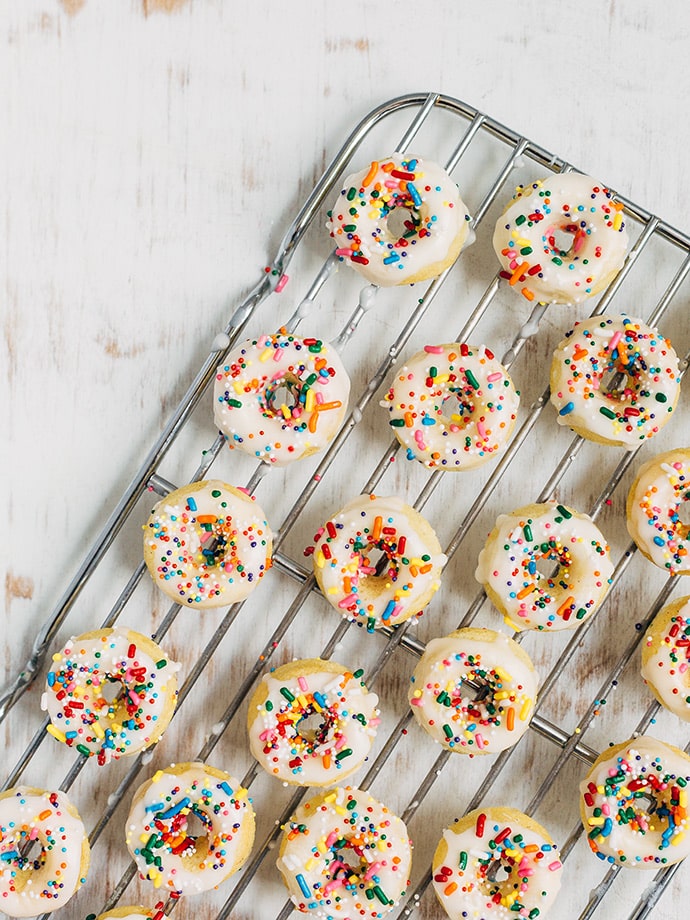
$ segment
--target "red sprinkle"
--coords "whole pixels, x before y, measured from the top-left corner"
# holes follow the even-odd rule
[[[477,818],[476,825],[476,837],[482,838],[484,834],[485,824],[486,820],[486,816],[484,813],[480,813]]]

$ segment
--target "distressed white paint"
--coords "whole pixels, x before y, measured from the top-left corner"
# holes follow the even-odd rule
[[[3,332],[1,417],[3,474],[4,666],[9,677],[23,664],[30,643],[231,312],[266,264],[296,208],[354,123],[375,104],[403,92],[439,90],[474,104],[687,231],[690,191],[686,176],[689,12],[683,0],[669,0],[661,7],[638,0],[570,4],[437,2],[429,10],[356,1],[346,5],[191,0],[175,4],[86,0],[2,0],[1,35],[3,236],[1,305]],[[295,591],[276,571],[273,588],[257,592],[251,623],[236,623],[154,757],[154,765],[194,757]],[[535,461],[548,451],[550,464],[570,443],[547,414],[509,481],[499,489],[447,573],[447,584],[418,630],[424,639],[456,625],[476,591],[470,577],[482,538],[499,510],[531,500],[547,479]],[[602,624],[593,630],[545,712],[571,729],[662,581],[636,559],[628,582]],[[335,506],[362,487],[389,437],[375,403],[370,404],[352,457],[362,465],[337,464],[286,547],[296,556]],[[409,827],[416,842],[414,879],[420,878],[444,823],[461,812],[487,764],[452,762]],[[67,635],[101,622],[139,556],[145,502],[61,633]],[[126,865],[120,810],[94,851],[93,876],[61,916],[71,919],[98,911]],[[435,747],[415,728],[372,790],[402,811],[435,757]],[[443,308],[413,342],[460,327],[469,296],[481,291],[495,269],[484,233],[459,270],[455,299],[443,292]],[[649,701],[634,662],[587,737],[596,748],[630,730]],[[490,804],[526,805],[555,752],[533,738],[490,794]],[[529,403],[545,386],[548,357],[572,314],[549,312],[541,333],[514,368]],[[603,871],[581,841],[566,866],[564,890],[552,916],[572,920]],[[399,328],[395,296],[383,294],[347,356],[360,380],[373,368],[368,344],[392,338]],[[309,602],[275,660],[318,653],[336,623],[316,599]],[[447,540],[486,473],[444,483],[425,511]],[[121,762],[102,772],[89,763],[72,792],[90,827],[127,768]],[[274,915],[285,897],[270,857],[232,916],[262,920]],[[573,797],[580,771],[569,766],[536,816],[563,840],[577,818]],[[614,465],[610,455],[586,447],[558,495],[583,509],[594,498],[599,467]],[[184,615],[170,634],[169,645],[187,669],[221,617],[209,612]],[[304,328],[331,337],[350,314],[358,287],[348,275],[341,293],[327,291]],[[40,721],[36,687],[6,721],[2,762],[8,769]],[[397,652],[378,685],[388,729],[402,712],[412,659]],[[182,452],[165,463],[162,473],[177,482],[190,475],[214,431],[200,410]],[[528,314],[506,294],[481,331],[500,351]],[[314,464],[277,474],[259,492],[274,502],[278,521],[292,500],[307,481]],[[241,713],[210,761],[240,775],[250,766]],[[59,782],[71,762],[49,738],[25,778],[37,786]],[[649,879],[621,874],[600,912],[608,918],[625,918]],[[289,794],[260,776],[253,787],[261,841]],[[292,285],[262,308],[250,328],[257,333],[287,319],[308,282]],[[669,276],[651,271],[626,288],[629,312],[647,314]],[[133,620],[152,631],[167,608],[147,582],[135,594]],[[413,501],[425,480],[420,472],[397,460],[384,485]],[[681,920],[689,873],[682,868],[653,916]],[[626,545],[620,492],[601,520],[618,553]],[[211,918],[228,893],[182,903],[175,916]],[[561,640],[532,636],[525,644],[545,674]],[[370,662],[381,645],[348,636],[338,656]],[[252,464],[222,455],[214,471],[242,483],[251,476]],[[307,243],[306,267],[318,266],[330,246],[315,232]],[[685,744],[686,734],[669,716],[661,716],[657,733]],[[688,443],[686,416],[663,438],[662,448]],[[667,331],[687,349],[689,328],[676,308],[677,326]],[[123,901],[153,900],[145,885],[132,885]],[[419,916],[441,916],[428,894]],[[497,626],[497,617],[485,607],[479,622]]]

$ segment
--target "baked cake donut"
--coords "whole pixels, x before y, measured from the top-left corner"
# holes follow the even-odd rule
[[[378,920],[393,909],[408,888],[411,859],[411,846],[404,822],[366,792],[355,788],[339,787],[302,803],[284,828],[277,864],[296,909],[321,920],[356,918]]]
[[[271,566],[272,534],[262,509],[245,491],[217,480],[209,480],[193,483],[172,492],[156,504],[144,529],[144,559],[151,575],[158,586],[177,603],[200,608],[223,606],[243,600],[248,596]]]
[[[494,248],[503,267],[501,275],[529,301],[574,305],[602,291],[613,279],[623,265],[628,243],[622,204],[615,201],[610,190],[590,177],[571,172],[566,174],[556,174],[517,188],[512,200],[496,223],[493,239]]]
[[[417,511],[397,497],[383,497],[365,494],[356,497],[326,523],[314,536],[314,545],[307,548],[304,554],[313,556],[315,577],[326,599],[342,615],[363,625],[370,631],[382,626],[396,625],[421,612],[440,585],[440,575],[446,560],[437,537],[430,525]]]
[[[277,333],[246,341],[234,349],[217,369],[214,391],[214,421],[226,438],[230,449],[239,449],[271,465],[281,466],[323,450],[336,434],[346,413],[351,382],[339,356],[333,347],[314,337],[299,338],[282,330]]]
[[[643,555],[657,566],[667,571],[669,575],[690,574],[690,559],[688,555],[690,527],[681,521],[680,510],[690,495],[690,448],[679,448],[657,456],[641,466],[628,494],[626,511],[627,530]]]
[[[378,696],[367,690],[361,669],[353,672],[335,662],[321,659],[304,659],[290,662],[265,675],[252,696],[248,709],[248,731],[251,752],[266,772],[287,783],[312,786],[329,786],[355,773],[365,760],[371,748],[379,721]]]
[[[685,596],[674,601],[663,608],[655,617],[648,630],[642,646],[642,661],[641,674],[655,697],[662,705],[686,722],[690,722],[690,596]]]
[[[245,789],[229,774],[199,762],[175,764],[155,773],[153,777],[142,784],[134,795],[126,825],[126,844],[137,866],[141,877],[178,895],[188,895],[211,890],[235,873],[248,858],[254,840],[255,826],[254,811]],[[193,817],[202,823],[202,833],[190,832],[190,821]]]
[[[625,315],[610,316],[602,315],[578,322],[555,349],[550,374],[551,401],[557,411],[557,422],[571,429],[584,438],[600,443],[634,449],[643,441],[655,436],[669,420],[677,402],[680,389],[679,359],[669,341],[661,336],[656,329]]]
[[[428,643],[411,679],[408,697],[416,721],[443,747],[454,752],[473,754],[495,754],[515,744],[526,731],[536,703],[538,676],[528,655],[516,642],[504,634],[488,629],[472,627],[457,630],[445,637],[433,639]]]
[[[344,180],[326,225],[336,244],[336,253],[370,282],[382,286],[409,284],[436,277],[453,263],[468,238],[470,217],[453,180],[440,166],[429,160],[395,153],[350,175]]]
[[[590,517],[554,501],[532,504],[500,516],[480,553],[475,575],[510,627],[516,630],[532,629],[554,631],[574,628],[592,615],[601,603],[609,587],[613,567],[605,539]],[[552,576],[543,575],[537,566],[545,561],[553,564],[557,572]]]
[[[96,756],[99,764],[144,750],[159,741],[173,715],[177,697],[177,673],[179,666],[150,638],[124,627],[95,630],[70,639],[60,652],[54,654],[41,704],[52,720],[47,730],[58,740],[74,748],[84,756]]]
[[[52,912],[65,905],[76,891],[83,885],[89,868],[90,850],[82,819],[64,792],[43,790],[26,786],[19,786],[0,793],[0,910],[11,917],[33,917],[42,913]]]
[[[472,469],[495,457],[506,447],[515,423],[519,400],[519,395],[507,371],[485,346],[452,343],[441,345],[429,345],[409,359],[397,373],[381,405],[389,410],[389,424],[398,440],[407,451],[407,458],[419,461],[426,467],[452,471],[462,471]]]
[[[445,830],[432,860],[432,878],[436,895],[450,920],[488,920],[515,917],[544,918],[551,907],[561,886],[562,865],[557,846],[547,831],[532,818],[512,808],[496,807],[476,809]]]
[[[690,838],[687,815],[687,785],[690,780],[690,757],[677,748],[646,736],[640,736],[607,749],[595,762],[581,785],[581,816],[591,850],[602,860],[632,868],[653,869],[678,862],[690,854]]]

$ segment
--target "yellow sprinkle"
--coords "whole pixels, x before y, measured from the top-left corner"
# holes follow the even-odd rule
[[[266,362],[272,355],[274,351],[273,347],[269,347],[264,350],[260,356],[259,360],[262,362]]]
[[[324,801],[330,804],[336,800],[336,793],[334,792],[330,794],[326,796],[325,795]]]
[[[687,806],[687,789],[681,788],[679,791],[679,805],[684,808]]]
[[[531,246],[533,242],[525,238],[521,237],[517,239],[517,241],[521,246]]]
[[[615,231],[619,230],[622,224],[623,220],[623,214],[619,211],[616,215],[613,222],[613,227]]]
[[[99,724],[96,722],[92,724],[92,728],[97,737],[102,740],[105,736],[105,733]]]
[[[671,839],[672,845],[677,846],[683,839],[685,835],[684,831],[674,835]]]
[[[508,698],[509,698],[510,694],[508,691],[500,691],[494,694],[494,700],[502,700]]]
[[[449,374],[444,374],[438,376],[434,378],[434,382],[437,384],[442,384],[448,381],[449,379]]]
[[[329,588],[327,593],[330,595],[337,594],[339,589],[338,588],[334,586],[335,587]]]
[[[302,707],[306,709],[307,707],[308,709],[308,704],[306,698],[304,694],[300,694],[297,696],[297,700]]]
[[[123,728],[121,724],[117,723],[113,723],[112,728],[113,731],[118,734],[122,732]]]
[[[305,864],[305,870],[309,872],[310,871],[316,866],[317,862],[315,859],[311,858]]]
[[[244,386],[238,381],[234,381],[233,383],[233,387],[236,393],[241,394],[243,394],[244,390]]]
[[[504,682],[512,682],[512,676],[507,672],[500,667],[496,667],[495,671],[498,677]]]
[[[325,565],[325,558],[322,551],[319,551],[316,556],[316,563],[319,568],[323,568]]]
[[[286,420],[290,420],[292,416],[290,410],[287,405],[283,403],[280,408],[281,413]]]
[[[348,813],[347,809],[341,806],[337,805],[336,804],[335,809],[334,809],[337,814],[342,815],[348,815]]]
[[[66,740],[65,735],[51,723],[47,725],[46,729],[48,733],[49,733],[59,741],[65,744]]]
[[[308,412],[312,412],[316,401],[316,397],[314,392],[311,388],[307,392],[305,399],[305,410]]]
[[[60,653],[56,653],[52,656],[52,660],[57,662],[62,660],[62,656]]]
[[[418,699],[422,697],[422,695],[423,695],[421,690],[415,690],[413,693],[413,697]]]
[[[531,698],[527,698],[524,702],[519,714],[520,721],[525,721],[528,717],[532,704]]]
[[[161,778],[164,775],[162,770],[158,770],[153,776],[151,782],[153,783],[157,783]]]
[[[590,817],[588,820],[588,824],[592,826],[603,826],[606,819],[602,816],[598,817]]]

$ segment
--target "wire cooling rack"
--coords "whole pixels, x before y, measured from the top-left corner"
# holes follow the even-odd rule
[[[210,353],[42,629],[29,658],[0,697],[0,717],[10,725],[6,788],[20,783],[68,790],[89,829],[93,865],[87,884],[60,913],[74,919],[127,903],[155,904],[161,893],[139,879],[124,847],[123,824],[133,792],[154,770],[168,763],[202,759],[229,771],[249,787],[257,814],[257,838],[247,865],[214,893],[166,903],[165,910],[183,918],[288,918],[293,911],[274,865],[279,828],[310,790],[284,786],[261,772],[249,754],[245,730],[247,699],[263,672],[294,657],[328,657],[365,670],[367,684],[379,694],[382,722],[369,762],[349,782],[370,790],[406,821],[415,846],[410,890],[391,917],[444,917],[430,890],[430,859],[444,827],[477,805],[510,805],[534,815],[562,846],[564,884],[550,917],[681,918],[683,887],[690,883],[684,865],[649,873],[609,868],[590,853],[579,822],[577,785],[599,751],[640,731],[689,748],[686,727],[656,705],[639,676],[638,646],[652,617],[683,585],[643,560],[627,536],[624,520],[625,496],[640,463],[657,453],[686,443],[689,413],[684,398],[661,435],[633,452],[591,444],[556,425],[547,387],[551,351],[573,322],[591,313],[626,312],[658,325],[687,365],[690,330],[687,308],[690,238],[619,193],[633,241],[623,269],[602,295],[576,309],[531,307],[501,281],[490,242],[494,221],[518,184],[573,165],[459,100],[439,94],[412,94],[386,102],[367,115],[348,137],[290,226],[261,280],[234,311],[224,331],[210,330]],[[470,623],[501,629],[503,623],[473,578],[477,555],[498,513],[554,497],[594,516],[610,543],[615,566],[612,588],[598,614],[571,633],[520,635],[542,678],[538,706],[529,731],[517,746],[497,756],[470,758],[441,751],[415,723],[406,702],[409,677],[428,640]],[[337,263],[323,225],[341,174],[394,151],[428,156],[452,171],[472,215],[476,242],[464,250],[455,266],[430,284],[380,291]],[[213,429],[209,384],[230,348],[241,339],[282,327],[335,342],[354,381],[351,408],[341,431],[325,452],[278,471],[227,450]],[[118,622],[151,634],[174,657],[190,663],[182,673],[177,713],[157,748],[101,767],[57,743],[47,734],[38,703],[49,654],[70,634]],[[321,523],[357,493],[398,494],[430,519],[449,558],[440,589],[421,620],[369,634],[339,618],[321,596],[302,552]],[[523,396],[511,445],[499,460],[467,473],[431,472],[403,457],[378,405],[397,361],[432,342],[482,341],[503,358]],[[208,474],[256,493],[275,532],[273,569],[247,601],[219,611],[192,611],[166,605],[140,563],[141,526],[158,495]]]

